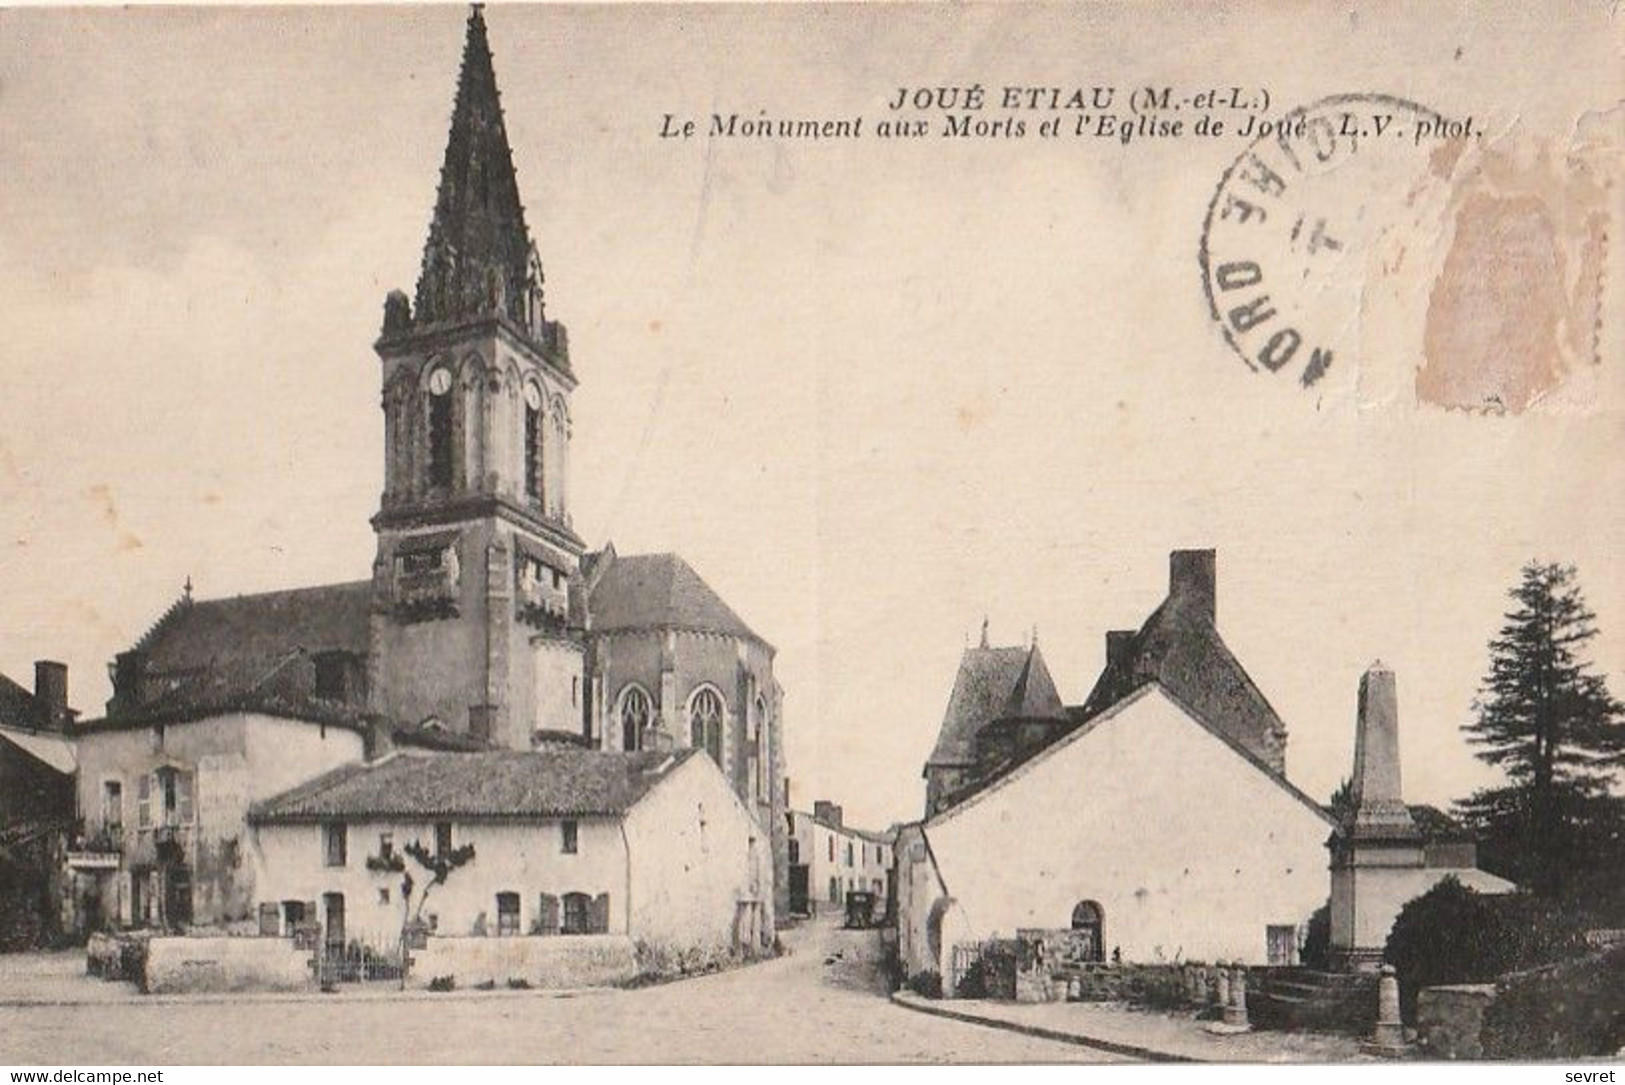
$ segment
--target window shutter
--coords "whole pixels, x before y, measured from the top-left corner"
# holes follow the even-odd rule
[[[143,773],[138,779],[138,826],[143,829],[151,827],[151,788],[152,776]]]
[[[195,773],[191,772],[178,773],[176,782],[177,796],[177,808],[180,825],[190,825],[193,821],[194,809],[193,794]]]
[[[261,902],[258,907],[259,935],[266,937],[277,937],[280,933],[280,908],[275,902]]]
[[[538,919],[539,933],[543,935],[557,935],[560,931],[560,909],[559,900],[554,894],[542,893],[539,900]]]
[[[608,893],[601,893],[594,898],[591,905],[589,916],[589,933],[609,933],[609,910],[610,906]]]

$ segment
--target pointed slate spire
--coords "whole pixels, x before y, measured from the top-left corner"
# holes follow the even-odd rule
[[[542,271],[526,225],[504,122],[481,4],[470,10],[456,98],[434,213],[424,251],[412,323],[418,327],[492,314],[510,319],[539,344],[552,338],[542,314]]]

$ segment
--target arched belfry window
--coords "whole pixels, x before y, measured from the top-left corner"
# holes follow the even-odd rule
[[[624,751],[634,751],[640,748],[642,736],[650,721],[652,714],[652,706],[648,695],[640,686],[630,685],[621,693],[619,715]]]
[[[542,411],[544,400],[540,389],[534,382],[527,382],[524,386],[524,475],[526,496],[540,501],[542,495],[543,457],[543,424]]]
[[[705,686],[696,691],[690,700],[689,711],[691,747],[705,749],[718,766],[722,766],[722,738],[724,707],[721,696],[713,687]]]
[[[453,445],[454,440],[452,388],[455,382],[452,371],[442,364],[431,372],[428,383],[428,479],[431,487],[449,488],[452,484],[454,471]]]

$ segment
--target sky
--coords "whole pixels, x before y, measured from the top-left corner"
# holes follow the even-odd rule
[[[1383,5],[1311,24],[1278,7],[1145,5],[1079,9],[494,7],[487,18],[526,213],[546,270],[548,315],[568,325],[579,386],[572,403],[575,528],[594,546],[681,553],[778,652],[793,802],[842,801],[850,821],[877,827],[919,815],[928,754],[963,650],[986,616],[995,644],[1038,638],[1064,699],[1079,703],[1101,667],[1105,630],[1136,627],[1163,597],[1171,548],[1217,548],[1219,629],[1289,726],[1288,777],[1323,796],[1349,771],[1358,675],[1378,657],[1398,672],[1407,799],[1445,803],[1495,779],[1461,737],[1519,566],[1533,558],[1574,562],[1603,631],[1593,653],[1617,692],[1625,692],[1620,372],[1603,365],[1588,406],[1505,415],[1451,413],[1396,399],[1369,404],[1336,380],[1314,395],[1241,366],[1210,319],[1195,256],[1208,199],[1240,144],[661,140],[663,115],[880,116],[900,85],[1263,83],[1281,103],[1374,89],[1480,117],[1545,163],[1601,88],[1584,73],[1610,70],[1604,34],[1554,34],[1537,11],[1440,6],[1406,26]],[[376,338],[386,292],[414,285],[451,109],[465,8],[412,7],[0,11],[0,594],[0,670],[28,684],[35,657],[69,662],[72,703],[94,716],[109,692],[105,667],[193,581],[200,598],[367,577],[383,466]]]

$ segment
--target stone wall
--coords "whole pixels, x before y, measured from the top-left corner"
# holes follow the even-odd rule
[[[1485,1013],[1496,997],[1496,986],[1492,984],[1465,984],[1423,988],[1418,999],[1418,1031],[1420,1041],[1429,1058],[1453,1060],[1478,1060],[1484,1057],[1481,1035]]]
[[[632,980],[638,971],[633,941],[622,935],[584,935],[576,936],[501,937],[429,937],[425,948],[413,951],[409,985],[426,988],[435,981],[450,978],[458,989],[493,984],[499,987],[524,984],[540,988],[606,987]]]
[[[296,948],[293,940],[276,938],[188,937],[155,937],[148,940],[142,987],[145,992],[159,994],[235,991],[306,990],[315,988],[310,951]]]

